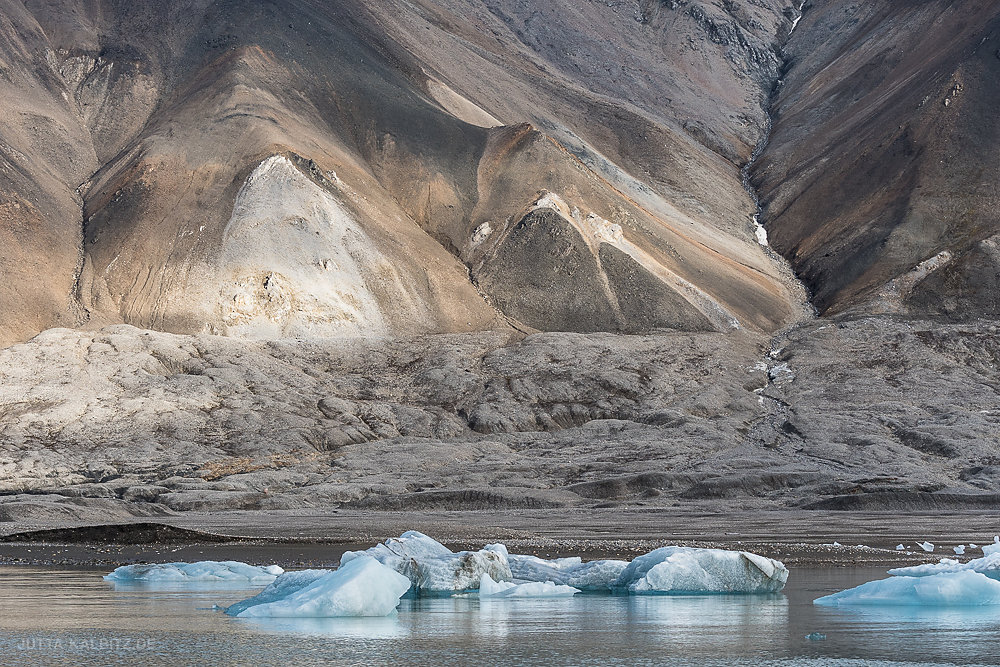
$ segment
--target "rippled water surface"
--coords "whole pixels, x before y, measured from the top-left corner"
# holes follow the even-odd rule
[[[885,607],[849,610],[814,607],[813,598],[886,575],[884,569],[794,569],[785,593],[766,596],[636,597],[579,595],[572,599],[479,601],[476,597],[403,600],[397,615],[387,618],[263,622],[229,618],[212,605],[226,606],[260,590],[168,591],[115,587],[102,581],[98,571],[0,567],[0,655],[4,664],[596,664],[871,664],[875,661],[972,664],[997,664],[1000,609],[924,610]],[[805,635],[815,632],[826,634],[825,641],[806,640]]]

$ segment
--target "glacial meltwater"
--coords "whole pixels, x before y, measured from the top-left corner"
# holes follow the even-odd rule
[[[395,615],[383,618],[287,619],[246,619],[229,617],[220,609],[259,591],[261,586],[192,591],[178,585],[167,591],[103,582],[105,571],[4,567],[0,569],[0,660],[4,664],[204,664],[221,665],[396,664],[642,665],[646,664],[717,665],[809,664],[813,665],[896,664],[996,664],[1000,629],[1000,607],[934,609],[898,607],[836,608],[813,606],[812,599],[887,575],[884,568],[793,568],[786,589],[779,594],[728,596],[619,596],[583,594],[570,598],[534,599],[479,599],[475,597],[403,599]]]

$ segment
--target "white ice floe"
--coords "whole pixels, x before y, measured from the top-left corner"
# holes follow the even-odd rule
[[[565,585],[559,585],[550,581],[540,582],[515,583],[511,582],[497,582],[492,579],[489,574],[484,573],[481,578],[479,589],[479,598],[537,598],[570,597],[581,592],[579,589]]]
[[[549,581],[587,591],[608,591],[628,565],[628,561],[616,560],[598,560],[583,562],[581,558],[574,557],[546,560],[534,556],[510,554],[507,557],[514,580],[537,582]],[[495,548],[503,545],[491,545],[486,548]]]
[[[813,600],[815,604],[825,606],[881,605],[928,606],[971,606],[1000,605],[1000,583],[978,572],[964,570],[921,577],[905,576],[894,576],[887,579],[868,582],[857,587]]]
[[[918,544],[919,547],[926,552],[933,552],[935,548],[934,544],[927,541],[919,543]]]
[[[895,548],[895,550],[900,551],[901,551],[905,550],[905,546],[902,544],[898,544]]]
[[[945,558],[937,563],[931,563],[915,566],[896,568],[889,570],[889,575],[900,576],[930,576],[945,573],[954,573],[964,571],[978,572],[993,579],[1000,580],[1000,552],[994,552],[986,556],[963,563],[955,559]]]
[[[282,589],[277,580],[267,601],[247,605],[241,602],[242,608],[236,609],[237,605],[226,610],[228,614],[243,618],[266,617],[304,617],[311,618],[387,616],[395,610],[401,598],[410,587],[409,579],[366,555],[352,559],[335,571],[322,574],[300,588],[301,580],[296,580]],[[265,597],[265,591],[255,599]]]
[[[340,560],[343,566],[362,555],[367,555],[409,578],[416,594],[445,594],[478,589],[482,575],[487,573],[494,581],[510,581],[512,576],[505,549],[488,548],[478,551],[453,552],[435,540],[417,531],[408,531],[397,538],[392,538],[363,552],[346,552]]]
[[[781,562],[747,552],[679,547],[664,547],[634,559],[623,571],[611,588],[636,594],[679,593],[764,593],[781,591],[787,581],[788,570]]]
[[[123,583],[148,582],[226,582],[260,584],[266,584],[274,581],[276,577],[285,571],[277,565],[259,567],[233,561],[202,561],[191,563],[178,562],[162,564],[147,564],[131,565],[119,567],[103,578],[108,581]]]
[[[963,555],[965,551],[965,546],[963,545],[959,545],[954,547],[953,548],[953,552],[954,551],[956,555]]]

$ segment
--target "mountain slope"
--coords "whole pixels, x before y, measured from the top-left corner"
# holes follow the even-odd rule
[[[56,324],[104,325],[122,322],[165,331],[256,336],[394,335],[487,329],[640,331],[653,328],[716,329],[737,325],[768,331],[787,325],[802,313],[802,295],[791,273],[753,240],[753,203],[741,187],[739,171],[767,126],[763,106],[780,64],[776,44],[790,24],[783,2],[707,4],[537,2],[284,3],[190,0],[157,7],[111,2],[4,2],[21,24],[5,27],[6,38],[34,40],[8,49],[13,69],[37,73],[31,82],[3,82],[11,93],[32,85],[47,123],[60,123],[79,166],[49,174],[43,162],[3,150],[5,161],[20,164],[20,179],[0,185],[12,198],[33,188],[58,189],[60,200],[33,214],[31,241],[14,239],[4,261],[47,296],[26,301],[1,288],[0,302],[29,311],[2,335],[9,342]],[[587,257],[576,271],[535,272],[546,263],[520,246],[518,226],[529,227],[532,208],[550,192],[566,204],[547,219]],[[22,114],[0,119],[0,137],[26,135],[31,125]],[[593,304],[593,315],[565,306],[567,290]],[[51,265],[31,265],[47,233]],[[515,296],[530,285],[535,291],[531,308],[518,307]],[[561,244],[532,250],[559,263]],[[639,284],[661,295],[647,303],[635,297]],[[25,216],[8,213],[5,230],[28,224]],[[272,199],[250,213],[246,200]],[[283,194],[287,182],[299,193]]]
[[[766,210],[765,222],[775,248],[789,259],[822,313],[835,313],[862,306],[869,311],[941,316],[961,320],[1000,315],[1000,253],[998,243],[1000,231],[997,148],[1000,138],[1000,6],[993,2],[970,0],[946,3],[891,0],[863,3],[831,0],[811,4],[786,47],[791,64],[772,108],[776,117],[773,135],[752,176]]]

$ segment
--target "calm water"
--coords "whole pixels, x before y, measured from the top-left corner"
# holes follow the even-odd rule
[[[117,589],[101,580],[99,571],[0,567],[0,663],[7,664],[404,664],[539,664],[551,665],[660,664],[872,664],[876,661],[997,665],[1000,642],[1000,610],[922,611],[886,608],[852,611],[815,607],[812,598],[885,575],[883,569],[795,569],[785,593],[769,596],[646,597],[577,596],[573,599],[480,601],[475,598],[403,600],[397,616],[381,619],[343,619],[268,622],[231,619],[211,606],[229,604],[256,592],[224,589],[206,592]],[[815,631],[828,635],[825,641],[809,641],[803,637]]]

